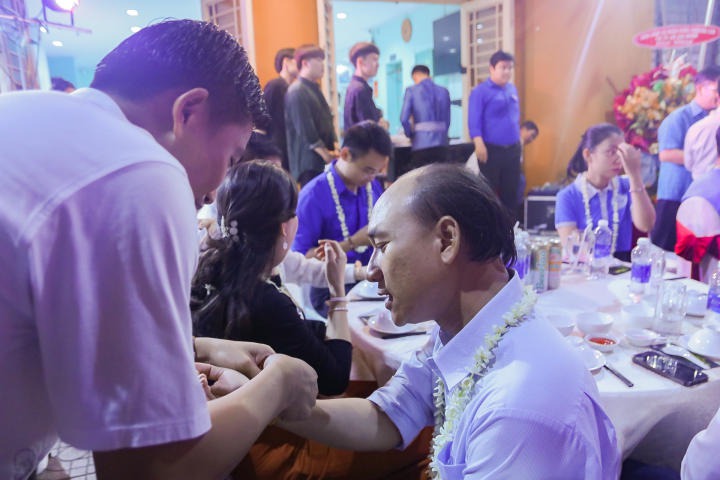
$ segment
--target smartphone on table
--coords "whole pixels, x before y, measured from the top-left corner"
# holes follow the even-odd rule
[[[657,351],[646,351],[633,356],[633,362],[664,377],[676,382],[684,386],[691,386],[706,382],[708,381],[708,376],[703,372],[701,368],[684,359],[673,357]]]

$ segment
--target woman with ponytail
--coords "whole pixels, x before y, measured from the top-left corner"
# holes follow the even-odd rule
[[[207,249],[202,255],[193,283],[192,296],[193,324],[195,335],[263,343],[272,347],[276,352],[302,359],[317,371],[320,394],[335,395],[342,393],[348,385],[352,353],[344,288],[346,256],[337,242],[324,242],[327,281],[332,295],[327,325],[304,319],[302,311],[283,287],[278,275],[274,275],[274,270],[284,259],[297,231],[298,223],[295,213],[297,194],[295,183],[285,171],[267,162],[253,161],[233,166],[216,194],[221,234],[219,238],[209,240]]]
[[[637,148],[625,143],[622,131],[614,125],[605,123],[591,126],[583,135],[577,150],[568,167],[579,174],[573,182],[558,193],[555,214],[555,224],[564,245],[571,233],[577,230],[581,232],[588,226],[595,229],[601,219],[605,219],[613,233],[613,254],[623,260],[629,260],[632,240],[632,225],[642,232],[647,232],[652,228],[655,217],[655,211],[643,184],[640,169],[641,156]]]

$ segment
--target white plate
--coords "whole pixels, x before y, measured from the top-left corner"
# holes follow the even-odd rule
[[[359,283],[353,287],[350,293],[354,294],[362,298],[371,299],[384,299],[384,296],[379,295],[378,290],[378,284],[375,282],[371,282],[364,280]]]
[[[582,346],[577,348],[586,367],[591,373],[596,373],[600,371],[606,363],[604,354],[601,352],[591,348],[584,346]]]
[[[637,347],[647,347],[647,346],[659,343],[664,343],[666,339],[652,330],[635,328],[633,329],[628,329],[625,333],[625,337],[630,344]]]
[[[375,315],[368,319],[367,324],[370,329],[382,334],[401,334],[415,332],[429,332],[435,322],[424,322],[417,324],[408,324],[400,326],[384,321],[378,321],[378,315]]]
[[[692,352],[703,356],[715,361],[720,361],[720,350],[716,350],[714,346],[703,340],[703,338],[696,335],[684,335],[678,340],[680,345],[685,347]],[[699,330],[696,334],[700,334]]]

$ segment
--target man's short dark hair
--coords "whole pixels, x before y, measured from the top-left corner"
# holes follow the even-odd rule
[[[240,163],[253,160],[268,160],[275,157],[281,159],[282,159],[282,152],[272,141],[268,136],[257,131],[253,131],[243,154],[239,161]]]
[[[277,52],[275,58],[274,63],[274,67],[277,73],[280,73],[283,67],[283,62],[286,58],[289,59],[294,59],[295,49],[293,48],[283,48]]]
[[[76,89],[75,85],[67,80],[61,77],[51,77],[51,89],[54,90],[64,92],[68,89]]]
[[[539,135],[539,129],[537,125],[534,121],[528,120],[524,122],[519,126],[523,127],[528,130],[532,130],[538,133]]]
[[[496,51],[498,52],[493,53],[490,59],[490,65],[494,68],[499,62],[503,61],[514,62],[514,57],[510,54],[501,50]]]
[[[374,53],[379,55],[380,51],[378,47],[374,44],[370,42],[358,42],[352,46],[349,52],[349,58],[351,63],[355,65],[358,58]]]
[[[246,52],[230,34],[207,22],[191,20],[171,20],[161,22],[144,28],[127,38],[101,60],[96,69],[91,87],[135,101],[145,100],[169,90],[188,90],[194,88],[208,89],[213,121],[224,122],[252,121],[256,124],[262,124],[268,120],[262,91],[258,79],[249,63]]]
[[[387,131],[375,122],[370,120],[366,120],[352,126],[345,133],[342,146],[349,149],[353,159],[367,154],[371,149],[384,156],[390,156],[392,152],[392,141]]]
[[[414,73],[419,73],[424,74],[429,76],[430,74],[430,69],[425,65],[415,65],[412,70],[411,72],[411,76],[416,74]]]
[[[505,265],[511,265],[516,257],[512,220],[491,187],[484,178],[474,174],[462,166],[449,164],[431,164],[420,169],[416,177],[410,204],[410,211],[420,222],[429,227],[434,226],[441,217],[448,216],[454,218],[460,226],[462,243],[467,246],[471,261],[484,262],[501,258]]]
[[[718,82],[720,79],[720,67],[715,66],[711,66],[704,69],[697,73],[694,79],[694,83],[697,84],[708,82]]]
[[[299,70],[302,66],[302,61],[314,58],[325,59],[325,52],[319,47],[315,45],[311,44],[307,44],[299,47],[295,50],[294,57]]]

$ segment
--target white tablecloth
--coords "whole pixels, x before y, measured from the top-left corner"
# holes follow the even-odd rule
[[[595,375],[602,404],[615,425],[623,455],[653,464],[669,466],[678,470],[686,448],[694,434],[704,428],[720,405],[720,368],[706,371],[710,379],[707,383],[691,387],[684,387],[634,364],[631,359],[633,355],[648,349],[632,347],[623,342],[613,353],[606,354],[607,361],[635,384],[631,389],[604,369]],[[350,302],[350,324],[354,349],[354,379],[375,380],[382,386],[402,363],[430,337],[425,335],[386,339],[372,330],[360,319],[360,315],[384,308],[381,302]],[[570,314],[585,311],[602,311],[611,314],[615,320],[613,331],[620,334],[628,327],[620,314],[621,306],[630,302],[628,294],[629,273],[616,277],[590,281],[578,275],[564,276],[561,288],[541,294],[537,306],[538,311],[562,309]],[[707,285],[689,280],[678,280],[687,284],[689,289],[707,291]],[[690,333],[700,326],[698,321],[684,323],[684,333]]]

